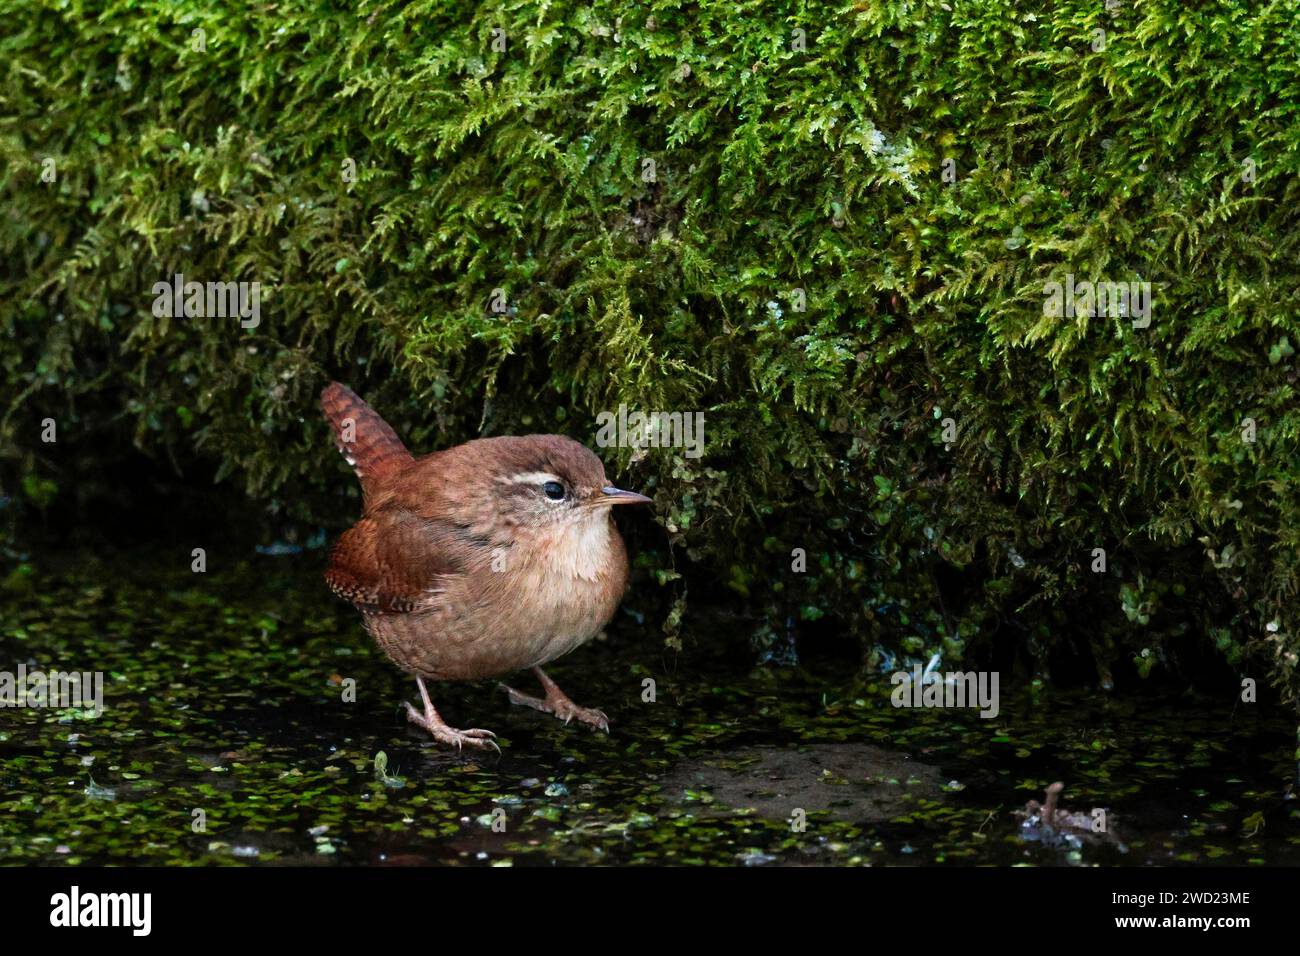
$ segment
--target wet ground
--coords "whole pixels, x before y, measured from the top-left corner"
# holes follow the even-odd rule
[[[1097,692],[1019,693],[1003,679],[1001,714],[988,721],[969,711],[895,709],[884,685],[874,688],[854,679],[852,662],[818,670],[753,668],[743,654],[713,654],[717,625],[684,634],[685,653],[666,652],[657,629],[622,614],[604,640],[554,665],[551,673],[577,702],[606,710],[613,726],[609,736],[512,706],[492,684],[436,687],[434,700],[451,724],[494,729],[503,754],[449,754],[404,721],[400,706],[416,689],[372,647],[356,615],[331,598],[318,577],[319,554],[267,557],[203,574],[158,570],[159,561],[77,559],[75,566],[11,574],[0,597],[0,669],[103,670],[105,710],[0,709],[0,863],[370,865],[725,864],[1300,864],[1300,801],[1292,798],[1295,737],[1284,716],[1253,705],[1183,696],[1112,699]],[[1060,803],[1080,820],[1104,820],[1104,829],[1044,839],[1016,813],[1058,779],[1066,784]],[[529,675],[518,675],[515,685],[532,694]]]

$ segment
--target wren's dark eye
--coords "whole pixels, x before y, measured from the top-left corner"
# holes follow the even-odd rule
[[[545,493],[549,499],[557,501],[562,500],[565,496],[565,491],[564,487],[561,483],[554,481],[547,481],[542,486]]]

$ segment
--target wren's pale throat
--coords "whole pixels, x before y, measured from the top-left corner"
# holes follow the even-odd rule
[[[472,681],[531,668],[542,684],[544,698],[529,697],[503,685],[512,702],[608,731],[606,714],[574,704],[540,667],[592,639],[609,622],[625,590],[629,574],[626,549],[610,514],[613,505],[650,502],[650,498],[610,486],[600,460],[582,444],[559,435],[484,438],[415,458],[392,429],[367,403],[346,387],[332,382],[321,394],[321,404],[338,446],[360,479],[364,502],[362,518],[340,538],[332,553],[325,579],[332,590],[361,611],[366,628],[387,657],[417,679],[423,708],[407,704],[407,718],[446,744],[497,748],[494,733],[481,729],[458,730],[444,723],[431,701],[424,681]]]

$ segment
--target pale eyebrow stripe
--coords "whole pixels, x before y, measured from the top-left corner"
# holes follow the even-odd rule
[[[545,472],[524,472],[508,477],[499,477],[497,480],[502,483],[509,484],[525,483],[532,484],[541,484],[548,481],[553,481],[564,484],[561,478],[553,474]]]

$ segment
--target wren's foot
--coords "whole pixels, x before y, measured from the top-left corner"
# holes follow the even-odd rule
[[[600,710],[582,707],[574,703],[545,673],[540,667],[534,667],[533,671],[541,683],[546,694],[545,699],[525,695],[504,684],[498,685],[506,691],[512,704],[527,706],[542,712],[551,714],[568,724],[575,719],[596,729],[609,733],[609,722],[607,716]]]
[[[435,739],[443,743],[455,746],[459,751],[464,746],[486,749],[491,748],[500,753],[500,749],[495,740],[495,734],[487,730],[475,728],[464,730],[458,730],[447,725],[441,718],[432,704],[423,680],[417,677],[417,681],[424,705],[423,715],[410,702],[406,703],[407,718],[411,722],[425,729]]]

